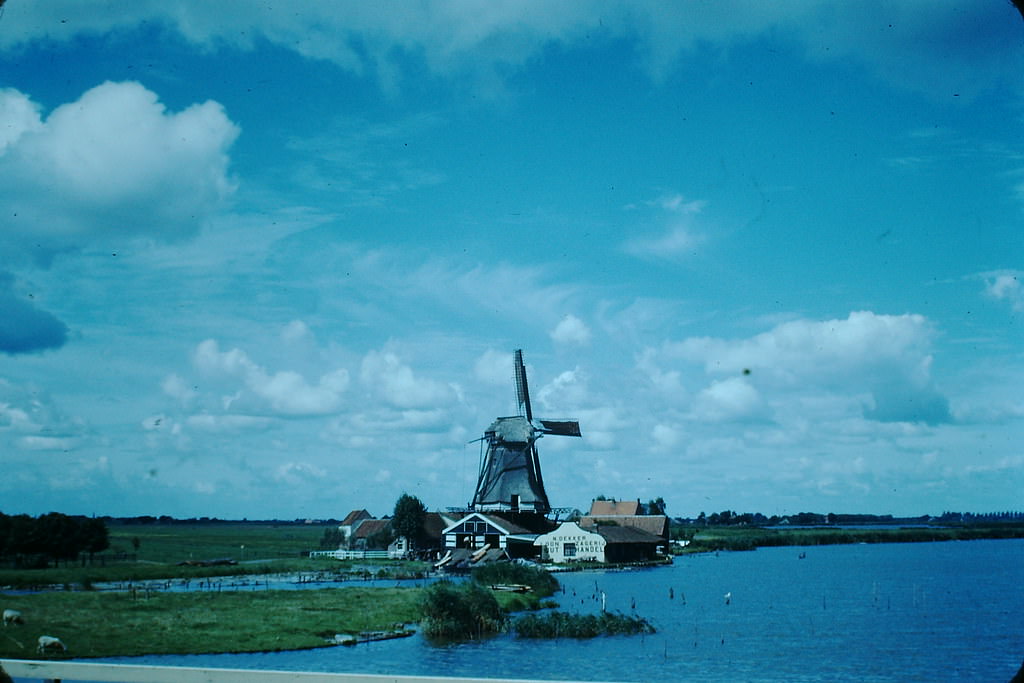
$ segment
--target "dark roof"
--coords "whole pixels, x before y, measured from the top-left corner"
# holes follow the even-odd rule
[[[615,544],[660,544],[664,540],[660,537],[637,528],[625,526],[600,526],[593,530],[606,539],[606,543]]]
[[[361,520],[372,519],[372,515],[365,509],[354,510],[349,513],[340,524],[342,526],[351,526]]]
[[[589,515],[581,518],[580,526],[584,528],[591,528],[595,526],[605,526],[604,524],[635,528],[667,539],[669,528],[669,518],[664,515],[629,515],[601,516]]]
[[[501,516],[488,514],[481,514],[479,515],[492,524],[504,529],[510,534],[531,534],[530,530],[511,521]]]
[[[423,525],[423,533],[425,538],[438,540],[443,536],[443,531],[448,525],[440,513],[434,512],[427,512],[424,518]]]
[[[390,519],[368,519],[361,522],[353,532],[353,538],[366,538],[387,528],[390,523]]]

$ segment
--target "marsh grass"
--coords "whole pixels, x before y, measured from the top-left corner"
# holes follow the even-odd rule
[[[654,627],[646,620],[637,616],[629,616],[616,613],[603,613],[596,615],[567,613],[563,612],[547,612],[542,614],[530,614],[517,618],[512,625],[512,629],[518,638],[566,638],[587,639],[600,636],[617,635],[632,635],[655,632]]]
[[[3,597],[3,607],[22,610],[27,624],[0,631],[0,657],[34,658],[37,636],[45,634],[60,637],[69,649],[69,656],[76,657],[152,654],[221,653],[302,649],[324,646],[334,634],[388,629],[397,624],[418,621],[421,588],[363,588],[353,587],[342,589],[216,593],[155,593],[146,599],[125,593],[55,592]]]
[[[855,528],[819,527],[794,529],[786,528],[736,527],[711,527],[697,532],[685,552],[704,552],[718,550],[753,550],[759,547],[788,546],[805,546],[862,543],[896,543],[986,539],[993,538],[1024,538],[1024,525],[1005,524],[991,527],[973,526],[951,527]]]

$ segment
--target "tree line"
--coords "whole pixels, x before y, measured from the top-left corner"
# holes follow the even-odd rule
[[[109,548],[109,533],[104,519],[70,515],[54,512],[34,517],[24,514],[10,516],[0,512],[0,560],[21,568],[46,568],[52,562],[56,564],[63,560],[67,562],[78,559],[83,553],[93,554]]]

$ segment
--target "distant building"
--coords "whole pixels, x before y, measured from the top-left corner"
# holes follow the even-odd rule
[[[373,516],[365,509],[351,511],[343,520],[338,528],[344,535],[347,547],[353,547],[353,539],[356,528],[365,520],[373,519]]]
[[[350,538],[350,548],[362,550],[369,549],[369,544],[371,537],[386,530],[390,526],[391,519],[366,519],[361,521],[355,527],[352,535]]]
[[[444,532],[447,527],[457,522],[456,518],[436,512],[427,512],[424,517],[421,535],[416,544],[415,550],[418,554],[437,557],[437,553],[444,545]],[[407,537],[400,535],[388,548],[389,556],[393,558],[407,558],[413,550]]]

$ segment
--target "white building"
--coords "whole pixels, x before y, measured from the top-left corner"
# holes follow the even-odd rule
[[[599,534],[582,529],[579,525],[573,522],[563,522],[557,529],[537,537],[534,542],[534,546],[540,546],[543,560],[559,563],[578,561],[588,561],[605,562],[605,555],[606,539]]]

